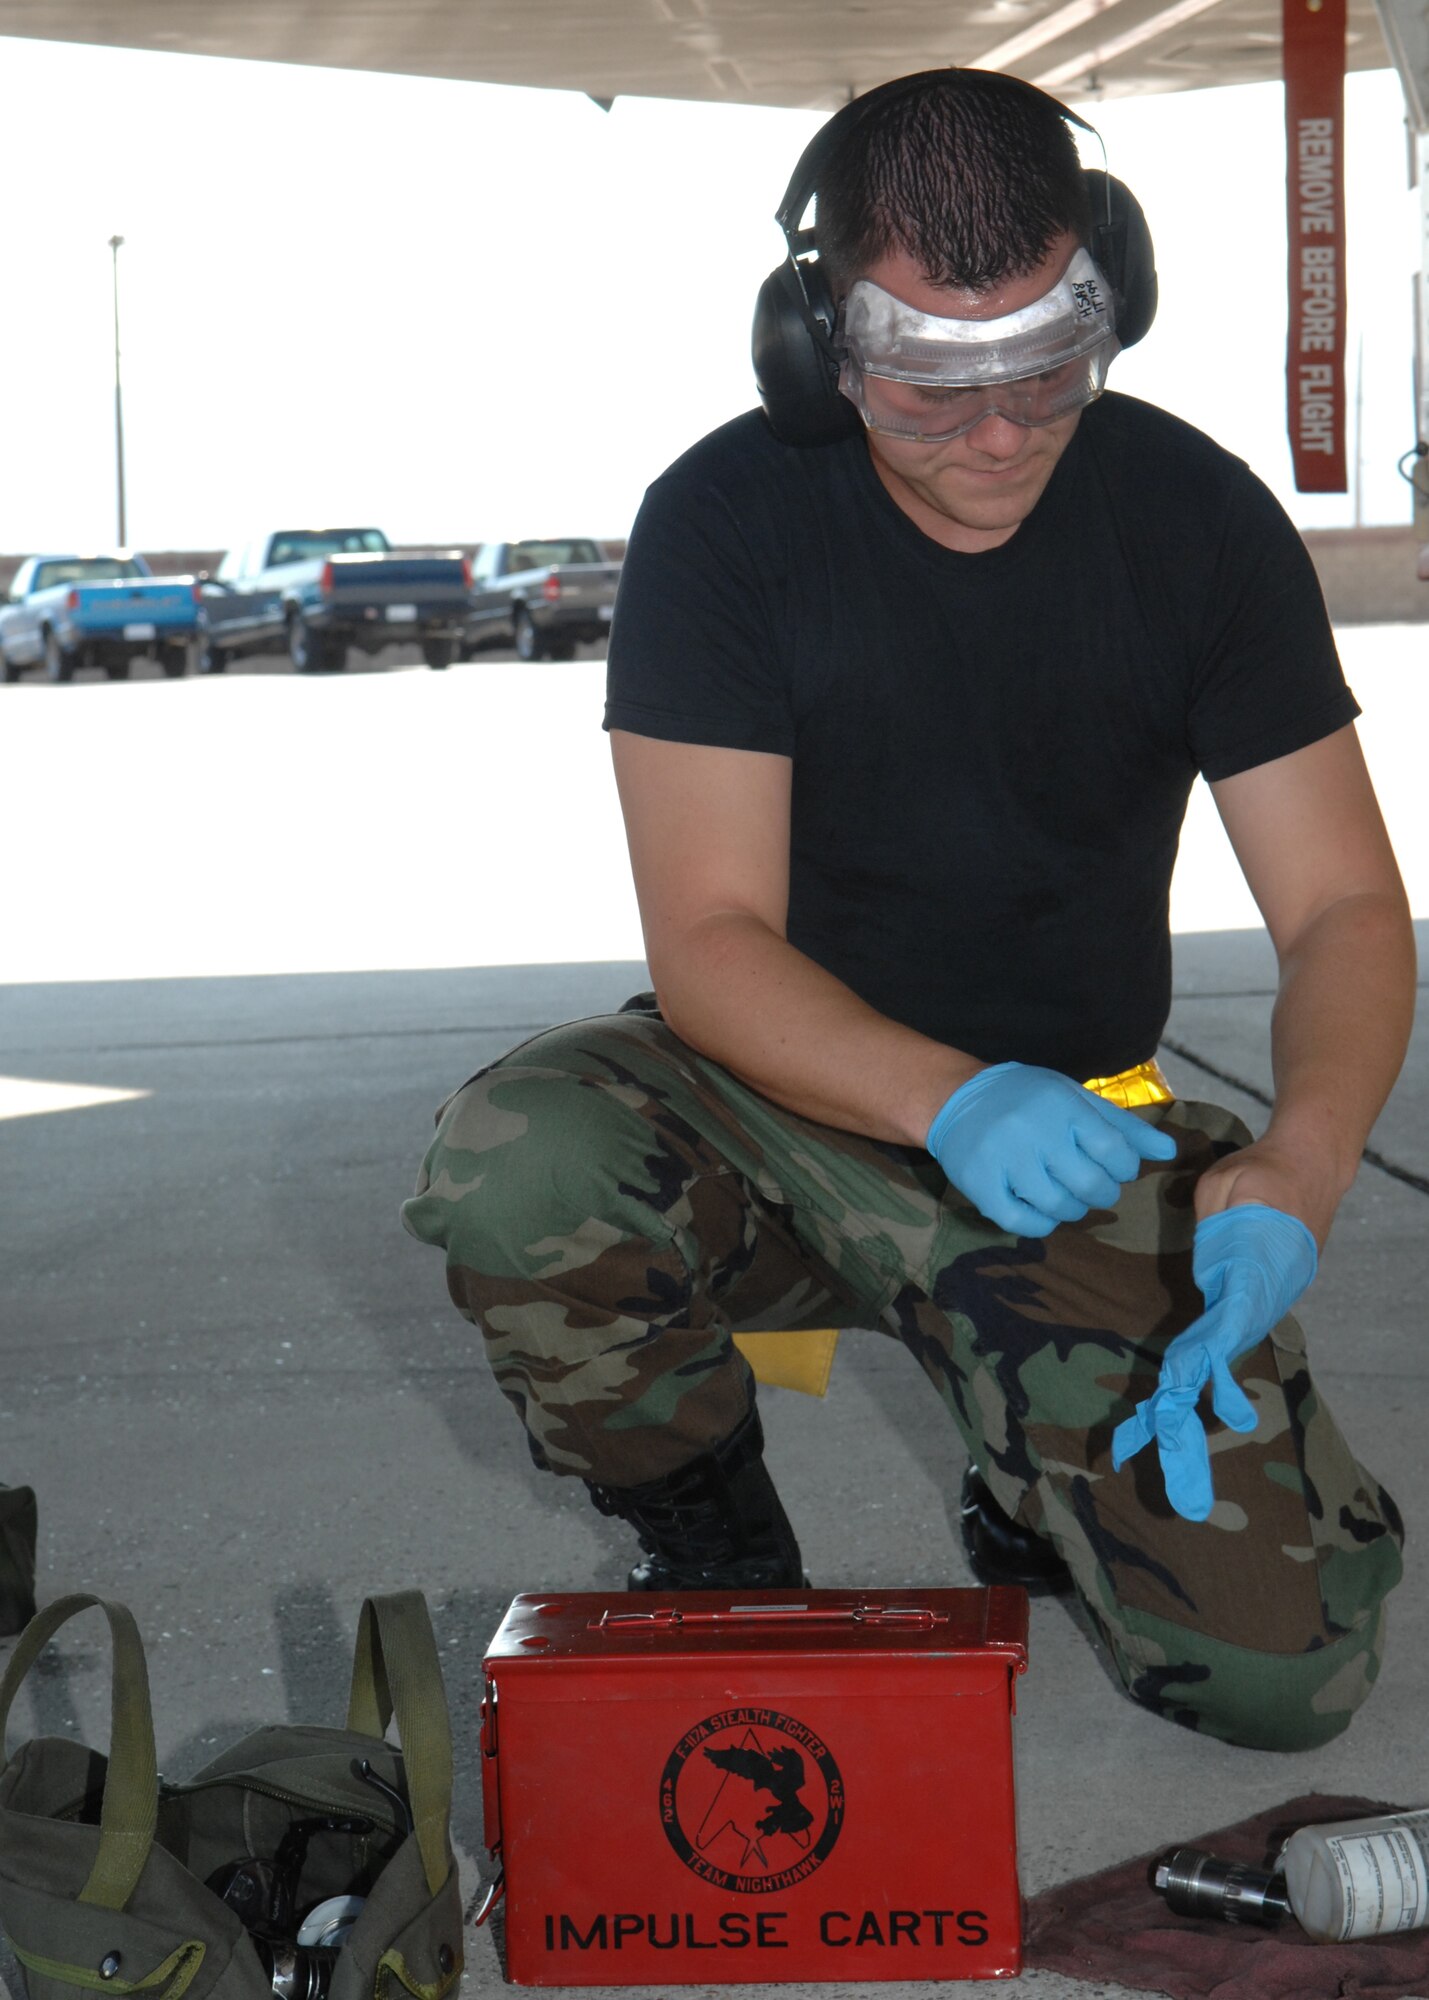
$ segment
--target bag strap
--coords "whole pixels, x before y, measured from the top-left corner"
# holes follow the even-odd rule
[[[360,1615],[347,1722],[350,1731],[382,1738],[395,1712],[405,1766],[414,1827],[430,1893],[436,1895],[450,1874],[450,1819],[453,1785],[453,1754],[449,1714],[428,1606],[421,1592],[414,1590],[366,1598]]]
[[[23,1631],[0,1684],[0,1773],[7,1766],[6,1736],[11,1708],[19,1687],[46,1644],[67,1620],[92,1606],[105,1612],[113,1642],[112,1702],[109,1758],[101,1814],[98,1855],[78,1900],[116,1911],[124,1908],[140,1879],[153,1843],[157,1814],[157,1766],[150,1694],[143,1644],[135,1621],[125,1605],[84,1594],[62,1597],[38,1612]]]

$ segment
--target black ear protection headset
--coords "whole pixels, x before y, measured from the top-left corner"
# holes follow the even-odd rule
[[[776,215],[789,250],[785,260],[762,284],[757,298],[752,333],[754,371],[761,400],[774,433],[785,443],[811,446],[835,441],[860,429],[859,413],[837,388],[838,362],[833,343],[837,306],[815,253],[814,232],[799,227],[825,168],[845,138],[874,105],[907,93],[948,72],[933,70],[889,81],[845,105],[818,131],[798,161]],[[1122,182],[1098,169],[1083,169],[1093,222],[1088,250],[1111,288],[1115,305],[1117,338],[1124,349],[1142,338],[1153,322],[1157,301],[1157,281],[1150,232],[1140,205]],[[1044,100],[1067,122],[1095,136],[1095,129],[1073,111],[1021,79],[987,71],[990,82]]]

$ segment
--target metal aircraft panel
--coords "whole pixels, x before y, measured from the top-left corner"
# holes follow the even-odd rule
[[[827,109],[889,77],[947,63],[1006,68],[1074,101],[1278,78],[1280,72],[1280,0],[939,0],[574,0],[310,0],[300,9],[284,0],[0,0],[0,34],[584,91],[601,100],[624,94]],[[1349,66],[1381,68],[1390,61],[1372,0],[1350,0]]]

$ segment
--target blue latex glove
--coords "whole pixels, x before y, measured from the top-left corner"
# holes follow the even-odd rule
[[[1144,1160],[1171,1160],[1177,1151],[1174,1138],[1054,1070],[1011,1062],[983,1069],[953,1093],[932,1120],[926,1143],[947,1177],[990,1221],[1018,1236],[1043,1237],[1061,1222],[1079,1219],[1091,1209],[1113,1207],[1122,1184],[1135,1179]]]
[[[1117,1427],[1111,1444],[1115,1470],[1155,1437],[1168,1500],[1183,1519],[1204,1520],[1214,1504],[1207,1440],[1197,1408],[1201,1390],[1209,1378],[1215,1415],[1228,1427],[1245,1433],[1257,1427],[1256,1411],[1231,1374],[1231,1362],[1254,1347],[1286,1315],[1316,1274],[1318,1259],[1314,1236],[1301,1220],[1269,1206],[1244,1203],[1205,1218],[1195,1228],[1192,1271],[1208,1310],[1168,1344],[1157,1390]]]

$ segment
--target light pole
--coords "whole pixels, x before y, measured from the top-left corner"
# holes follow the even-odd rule
[[[121,382],[118,277],[118,252],[125,239],[117,234],[109,239],[113,263],[114,362],[115,438],[116,442],[118,543],[121,548],[127,545],[126,522],[124,449]]]

